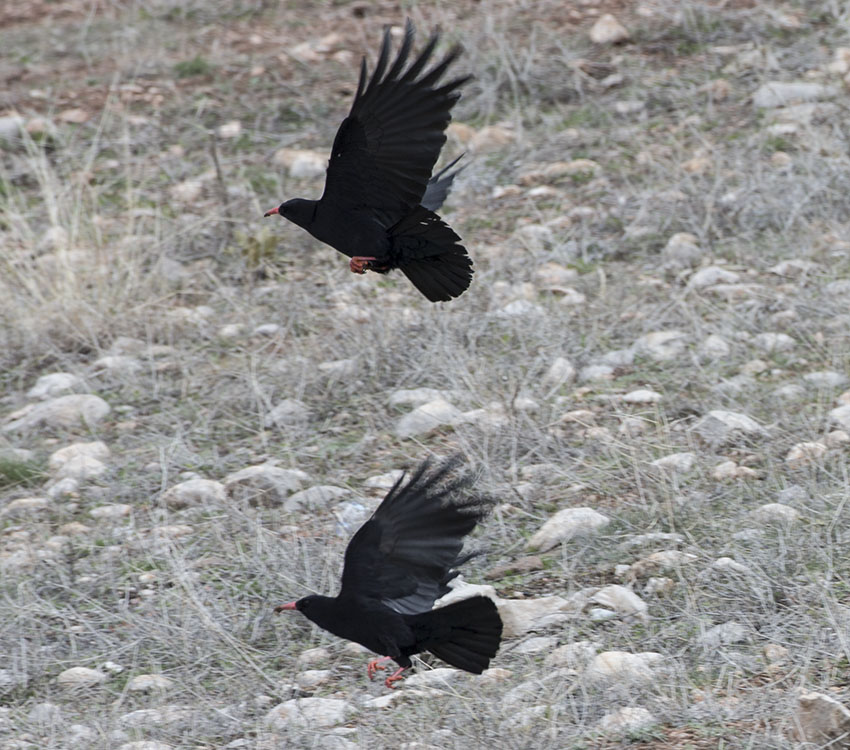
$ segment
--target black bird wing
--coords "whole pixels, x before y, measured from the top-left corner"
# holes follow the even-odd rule
[[[456,468],[458,461],[454,459],[434,468],[429,461],[422,463],[406,484],[404,476],[395,484],[373,515],[356,533],[347,547],[339,598],[364,597],[380,601],[401,614],[413,614],[429,610],[436,599],[448,592],[447,584],[457,573],[452,569],[472,556],[459,557],[464,538],[489,510],[489,504],[480,497],[466,496],[464,491],[472,481],[468,473],[455,478],[447,477]]]
[[[461,95],[456,90],[469,76],[454,79],[442,85],[437,82],[462,51],[456,46],[437,64],[425,71],[439,38],[438,32],[433,34],[420,54],[407,66],[415,34],[414,26],[408,19],[403,42],[394,62],[390,65],[391,40],[389,30],[385,32],[377,64],[367,84],[367,64],[363,58],[358,87],[350,113],[342,123],[335,138],[327,172],[323,201],[344,211],[366,211],[385,227],[392,226],[421,201],[435,163],[446,140],[445,129],[450,121],[450,110]]]
[[[430,211],[435,212],[439,209],[447,197],[455,178],[464,168],[463,166],[450,173],[449,170],[457,164],[464,154],[461,154],[437,173],[430,178],[420,202],[422,206]]]

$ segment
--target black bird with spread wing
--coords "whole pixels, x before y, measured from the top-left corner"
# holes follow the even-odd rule
[[[452,300],[470,286],[473,271],[471,260],[458,235],[435,213],[445,199],[456,172],[448,175],[445,169],[432,177],[432,171],[446,140],[445,130],[451,118],[449,113],[461,94],[456,90],[472,76],[463,76],[439,85],[439,80],[462,51],[455,45],[439,63],[425,71],[440,36],[435,31],[418,57],[408,66],[415,33],[413,25],[408,19],[401,48],[390,67],[391,42],[389,29],[385,33],[377,64],[367,84],[367,60],[362,61],[358,87],[349,115],[344,119],[337,132],[327,170],[324,193],[319,200],[290,199],[264,215],[278,214],[307,230],[311,235],[350,257],[350,270],[361,274],[368,270],[384,273],[398,267],[431,302]]]
[[[485,500],[465,493],[471,481],[470,475],[450,476],[458,463],[452,460],[436,467],[426,460],[406,482],[402,475],[369,520],[355,533],[346,550],[341,589],[336,597],[313,595],[277,607],[275,611],[298,610],[314,623],[338,636],[361,644],[384,658],[371,660],[366,668],[371,679],[384,660],[394,659],[400,667],[384,681],[389,688],[412,663],[409,657],[426,650],[455,667],[480,675],[499,648],[503,625],[493,600],[479,595],[432,610],[434,601],[449,592],[448,582],[458,574],[457,567],[473,555],[460,555],[464,539],[490,509]]]

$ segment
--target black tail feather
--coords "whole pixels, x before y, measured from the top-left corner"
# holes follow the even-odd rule
[[[393,262],[430,301],[447,301],[460,295],[470,286],[473,273],[472,262],[466,250],[460,243],[460,237],[437,215],[420,205],[390,230],[393,240]]]
[[[452,666],[476,674],[482,673],[499,649],[502,631],[502,622],[495,604],[487,597],[478,596],[456,602],[444,607],[415,616],[419,619],[419,626],[432,632],[432,639],[423,643],[422,647]]]

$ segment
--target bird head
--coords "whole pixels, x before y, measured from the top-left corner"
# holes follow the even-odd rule
[[[277,207],[269,210],[263,216],[268,217],[272,215],[279,215],[300,226],[306,227],[312,223],[315,213],[317,201],[296,198],[284,202]]]
[[[298,600],[284,604],[279,605],[273,610],[277,613],[287,610],[297,610],[314,622],[321,625],[325,620],[327,615],[333,610],[333,606],[336,600],[333,598],[320,595],[309,595]]]

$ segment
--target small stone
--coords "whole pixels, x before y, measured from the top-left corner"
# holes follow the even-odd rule
[[[302,402],[295,399],[285,399],[280,402],[265,416],[264,423],[265,427],[288,428],[302,426],[308,422],[310,417],[310,409]]]
[[[614,373],[614,367],[604,364],[596,364],[583,367],[579,375],[580,382],[604,381],[613,379]]]
[[[544,565],[541,557],[534,555],[519,558],[513,562],[497,566],[486,573],[484,577],[489,580],[498,580],[507,576],[520,574],[543,569]]]
[[[575,368],[569,360],[563,357],[557,357],[552,363],[543,377],[543,383],[552,387],[556,388],[569,383],[575,378],[576,372]]]
[[[471,139],[469,143],[469,147],[471,151],[481,154],[494,152],[500,150],[509,144],[515,139],[515,135],[513,131],[507,128],[496,125],[486,126],[476,133]]]
[[[458,409],[444,399],[436,399],[420,406],[408,414],[400,418],[396,424],[395,433],[399,438],[407,438],[430,432],[438,427],[456,425],[464,421],[464,416]]]
[[[613,682],[621,683],[651,683],[655,678],[653,667],[665,659],[662,654],[654,652],[644,652],[636,654],[620,651],[607,651],[596,655],[590,663],[584,673],[584,679],[591,684],[596,685],[609,684]]]
[[[830,421],[837,423],[841,428],[847,431],[850,431],[850,404],[845,404],[841,406],[833,409],[828,414]]]
[[[69,522],[59,527],[58,532],[63,535],[70,536],[75,536],[87,534],[91,531],[91,528],[77,521]]]
[[[122,743],[116,750],[175,750],[174,746],[163,742],[152,740],[141,740]]]
[[[656,361],[668,361],[675,358],[684,351],[689,335],[683,331],[675,330],[657,331],[646,334],[637,339],[634,344],[635,352]]]
[[[540,653],[545,651],[550,652],[557,644],[557,638],[550,636],[539,636],[529,638],[523,641],[514,648],[512,652],[523,654],[533,654]]]
[[[541,316],[545,315],[545,310],[540,306],[526,299],[519,299],[511,302],[500,309],[497,313],[500,316],[510,318],[514,317]]]
[[[613,584],[604,587],[590,598],[590,602],[600,605],[626,617],[634,617],[641,622],[649,622],[648,605],[636,594],[629,588],[617,584]]]
[[[92,363],[91,368],[92,372],[101,372],[110,374],[116,376],[128,376],[137,373],[143,369],[143,364],[138,358],[127,355],[108,355],[98,359]]]
[[[566,599],[558,596],[550,596],[534,599],[510,600],[502,599],[497,602],[498,611],[503,623],[503,638],[507,638],[520,636],[533,629],[541,619],[561,611],[568,603]]]
[[[316,669],[314,670],[307,670],[300,673],[296,676],[296,683],[300,689],[307,691],[313,691],[323,685],[328,683],[333,672],[328,669]]]
[[[651,466],[655,467],[671,474],[680,474],[685,473],[691,470],[696,460],[696,455],[691,452],[684,452],[667,455],[651,462]]]
[[[702,357],[706,359],[718,359],[729,356],[731,348],[728,342],[722,337],[716,334],[711,334],[703,340],[700,346],[699,352]]]
[[[721,410],[712,410],[706,416],[702,417],[692,429],[696,434],[708,443],[716,447],[733,440],[740,436],[757,437],[763,436],[766,432],[756,421],[744,414]]]
[[[169,189],[170,196],[176,201],[183,204],[194,204],[201,198],[203,191],[203,182],[198,179],[187,179],[171,186]]]
[[[348,358],[344,359],[320,362],[317,369],[321,372],[329,376],[344,379],[354,376],[358,369],[358,362],[356,358]]]
[[[327,663],[331,658],[331,653],[327,648],[321,647],[316,647],[301,652],[296,661],[299,667],[301,667],[323,663]]]
[[[317,151],[285,148],[277,151],[272,158],[273,163],[283,166],[288,170],[290,176],[299,179],[308,179],[317,178],[325,174],[328,162],[327,154]]]
[[[267,324],[262,324],[253,329],[252,335],[258,336],[273,337],[281,330],[281,325],[274,323],[265,323]]]
[[[785,647],[778,644],[769,643],[764,646],[763,651],[766,661],[771,664],[779,664],[788,660],[789,650]]]
[[[725,623],[719,624],[709,629],[695,639],[697,643],[707,649],[716,648],[723,645],[729,645],[749,641],[750,637],[748,628],[736,622],[731,621]]]
[[[136,676],[129,680],[126,686],[127,690],[135,692],[142,692],[163,691],[173,686],[173,681],[159,674],[143,674]]]
[[[217,130],[217,133],[220,138],[227,139],[231,139],[240,135],[242,131],[241,121],[236,120],[231,120],[219,126]]]
[[[94,687],[106,681],[108,676],[97,670],[84,667],[72,667],[61,672],[56,678],[58,686],[68,689],[82,689]]]
[[[384,474],[372,476],[366,479],[364,483],[364,487],[381,490],[390,490],[406,473],[402,470],[393,470]]]
[[[781,503],[768,503],[761,506],[753,511],[753,517],[758,521],[762,523],[774,523],[784,525],[789,525],[799,520],[800,516],[799,512],[792,507]]]
[[[712,563],[712,568],[717,570],[742,574],[749,574],[752,572],[747,566],[740,563],[729,557],[720,557]]]
[[[787,402],[794,402],[803,400],[806,396],[806,391],[801,385],[791,383],[774,389],[772,393],[773,397],[779,400]]]
[[[567,541],[577,536],[586,536],[592,534],[609,523],[611,519],[589,507],[565,508],[558,512],[547,521],[542,526],[527,543],[526,548],[533,551],[545,551],[555,546],[562,541]]]
[[[583,640],[560,646],[551,650],[544,660],[544,666],[548,669],[562,668],[583,669],[597,654],[597,644],[587,640]]]
[[[590,29],[589,36],[591,41],[595,44],[616,44],[624,42],[628,40],[630,36],[628,31],[611,13],[606,13],[599,18]]]
[[[42,702],[34,705],[30,710],[28,714],[28,719],[32,722],[47,727],[58,724],[62,719],[62,712],[60,707],[54,703],[46,702]]]
[[[838,93],[838,88],[831,86],[809,82],[791,82],[771,81],[759,87],[753,95],[753,103],[756,108],[771,108],[780,107],[797,102],[807,102],[835,97]]]
[[[290,512],[306,510],[317,511],[325,509],[340,498],[351,495],[351,491],[345,488],[329,485],[317,485],[294,493],[285,500],[283,506],[285,510]]]
[[[41,400],[65,394],[81,389],[83,385],[82,379],[72,373],[62,372],[58,372],[42,376],[38,378],[35,384],[26,394],[28,398]]]
[[[90,114],[85,110],[81,108],[70,108],[62,111],[58,114],[57,119],[64,123],[75,124],[82,124],[89,120]]]
[[[794,715],[794,733],[800,741],[813,743],[819,747],[831,746],[840,747],[846,746],[845,740],[850,731],[850,710],[834,697],[826,694],[814,692],[807,692],[800,694],[796,711]]]
[[[310,697],[289,700],[277,705],[268,712],[264,719],[264,723],[274,730],[283,731],[290,727],[297,727],[313,729],[338,725],[348,721],[354,713],[353,707],[345,700],[327,698]]]
[[[734,461],[728,460],[717,465],[712,472],[712,477],[717,481],[721,481],[757,478],[757,473],[752,469],[748,467],[740,466]]]
[[[657,723],[655,716],[645,708],[629,706],[604,714],[597,727],[602,731],[610,734],[617,733],[627,733],[640,732],[647,729]]]
[[[734,284],[740,280],[740,276],[736,273],[727,270],[718,266],[707,266],[696,271],[689,279],[687,285],[687,289],[700,289],[722,283]]]
[[[6,432],[43,426],[58,429],[72,429],[82,427],[93,427],[105,417],[111,410],[108,404],[98,396],[90,394],[73,394],[54,398],[29,406],[10,415],[7,423],[2,430]]]
[[[180,509],[193,506],[219,506],[226,502],[227,496],[225,486],[219,482],[201,478],[197,478],[176,484],[164,492],[161,497],[161,502],[171,509]]]
[[[847,381],[847,376],[842,373],[831,371],[821,371],[808,373],[802,377],[807,384],[817,388],[828,389],[837,388],[843,386]]]
[[[663,397],[661,393],[646,389],[639,389],[628,393],[623,396],[623,402],[630,404],[648,404],[657,403],[661,401]]]
[[[675,582],[671,579],[667,577],[649,577],[644,587],[644,593],[648,596],[665,596],[671,594],[675,588]]]
[[[97,519],[114,520],[127,516],[132,512],[132,506],[128,504],[106,504],[101,506],[94,508],[89,511],[89,515],[93,518]]]
[[[394,406],[401,405],[409,405],[417,407],[432,401],[439,400],[447,400],[453,396],[451,392],[430,388],[403,389],[394,391],[390,396],[388,400],[389,404]]]
[[[454,683],[465,674],[464,672],[458,669],[442,667],[432,669],[416,673],[411,675],[405,679],[405,687],[429,687],[433,688],[446,687]]]
[[[828,448],[840,448],[850,442],[850,434],[843,430],[836,430],[828,433],[826,436],[825,441]]]
[[[662,257],[666,265],[670,267],[682,269],[697,266],[705,253],[699,246],[697,237],[689,233],[680,232],[675,234],[670,238],[662,251]]]
[[[233,499],[255,505],[280,505],[294,492],[300,490],[304,482],[309,481],[309,476],[304,471],[279,468],[270,464],[262,464],[244,468],[225,477],[223,484],[228,495]]]
[[[793,338],[784,333],[766,332],[758,335],[754,337],[753,342],[756,346],[766,353],[783,352],[791,351],[795,347],[796,343]]]
[[[682,566],[693,562],[698,559],[696,555],[676,550],[665,550],[654,552],[631,565],[631,574],[636,578],[642,578],[656,572],[668,570],[675,570]]]
[[[44,497],[26,497],[17,499],[7,502],[0,512],[0,517],[17,518],[24,517],[47,510],[50,506],[49,500]]]
[[[816,442],[804,442],[795,444],[789,451],[785,459],[786,462],[795,466],[799,466],[810,463],[815,462],[827,452],[828,448],[824,443]]]

